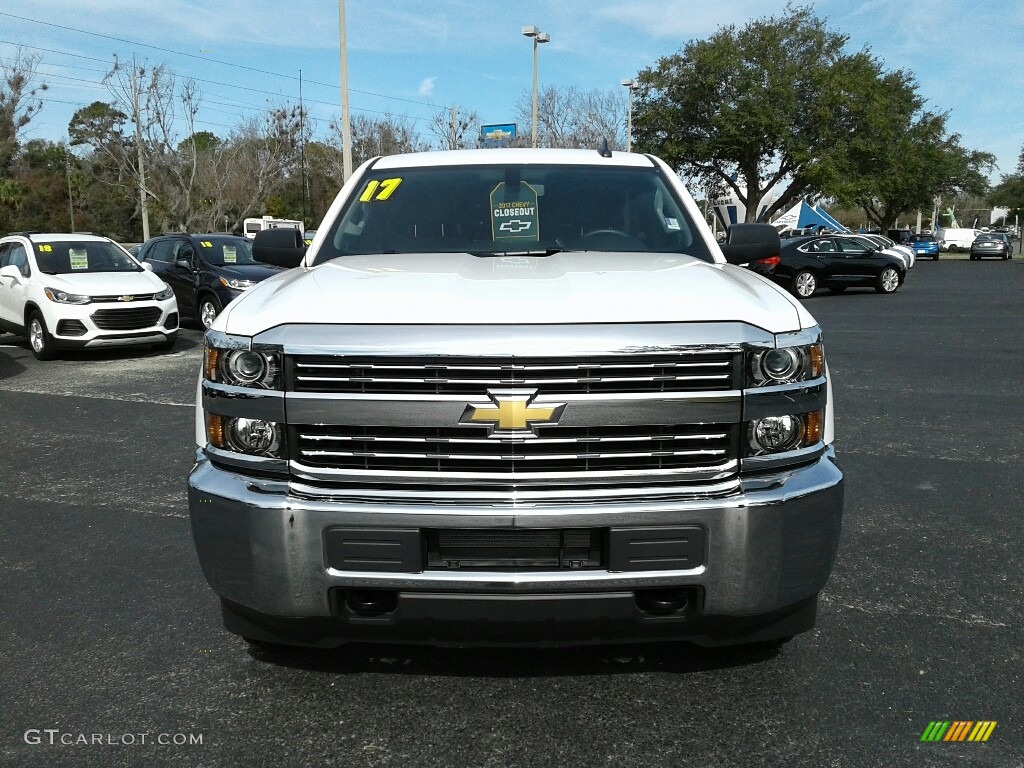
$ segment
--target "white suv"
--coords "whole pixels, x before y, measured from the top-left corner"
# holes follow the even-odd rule
[[[34,355],[41,360],[50,359],[62,348],[89,348],[132,345],[153,345],[169,350],[175,342],[178,326],[178,311],[173,292],[161,279],[145,268],[118,245],[107,238],[88,234],[57,234],[19,233],[0,238],[0,329],[27,336]]]

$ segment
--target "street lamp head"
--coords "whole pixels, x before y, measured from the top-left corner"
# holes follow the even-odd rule
[[[530,37],[534,37],[540,34],[540,30],[535,26],[523,26],[521,31],[524,36]]]
[[[550,42],[550,38],[549,34],[545,33],[538,33],[535,39],[537,43],[545,43]]]
[[[634,88],[634,80],[627,78],[621,80],[621,85],[630,88]]]

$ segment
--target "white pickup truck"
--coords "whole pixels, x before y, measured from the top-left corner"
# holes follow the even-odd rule
[[[224,310],[208,331],[198,394],[195,465],[188,479],[192,531],[205,577],[220,598],[226,628],[255,643],[331,647],[350,641],[480,644],[550,644],[682,640],[701,644],[780,643],[811,627],[839,545],[844,481],[833,450],[833,406],[820,328],[795,298],[738,264],[778,254],[778,237],[768,225],[739,225],[720,247],[678,176],[657,157],[604,151],[496,149],[381,157],[365,163],[343,187],[307,250],[298,231],[272,229],[256,235],[254,258],[293,268],[254,287]]]

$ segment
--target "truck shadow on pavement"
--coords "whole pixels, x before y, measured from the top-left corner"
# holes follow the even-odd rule
[[[684,674],[724,669],[762,663],[780,654],[779,646],[756,645],[706,648],[682,642],[641,645],[595,646],[556,648],[463,649],[426,646],[396,646],[352,644],[329,650],[250,645],[249,653],[254,660],[280,667],[332,674],[390,673],[398,675],[501,678],[600,675],[657,671]]]
[[[25,372],[28,369],[18,361],[19,354],[12,355],[8,350],[0,349],[0,380],[13,378]]]

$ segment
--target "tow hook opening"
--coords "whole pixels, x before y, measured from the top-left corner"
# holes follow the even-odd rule
[[[661,589],[638,590],[635,594],[637,608],[644,613],[659,616],[671,615],[685,611],[692,607],[692,601],[694,597],[692,589],[684,588],[664,588]]]
[[[397,593],[386,590],[349,590],[346,596],[345,605],[353,613],[359,616],[378,616],[392,612],[397,608]]]

